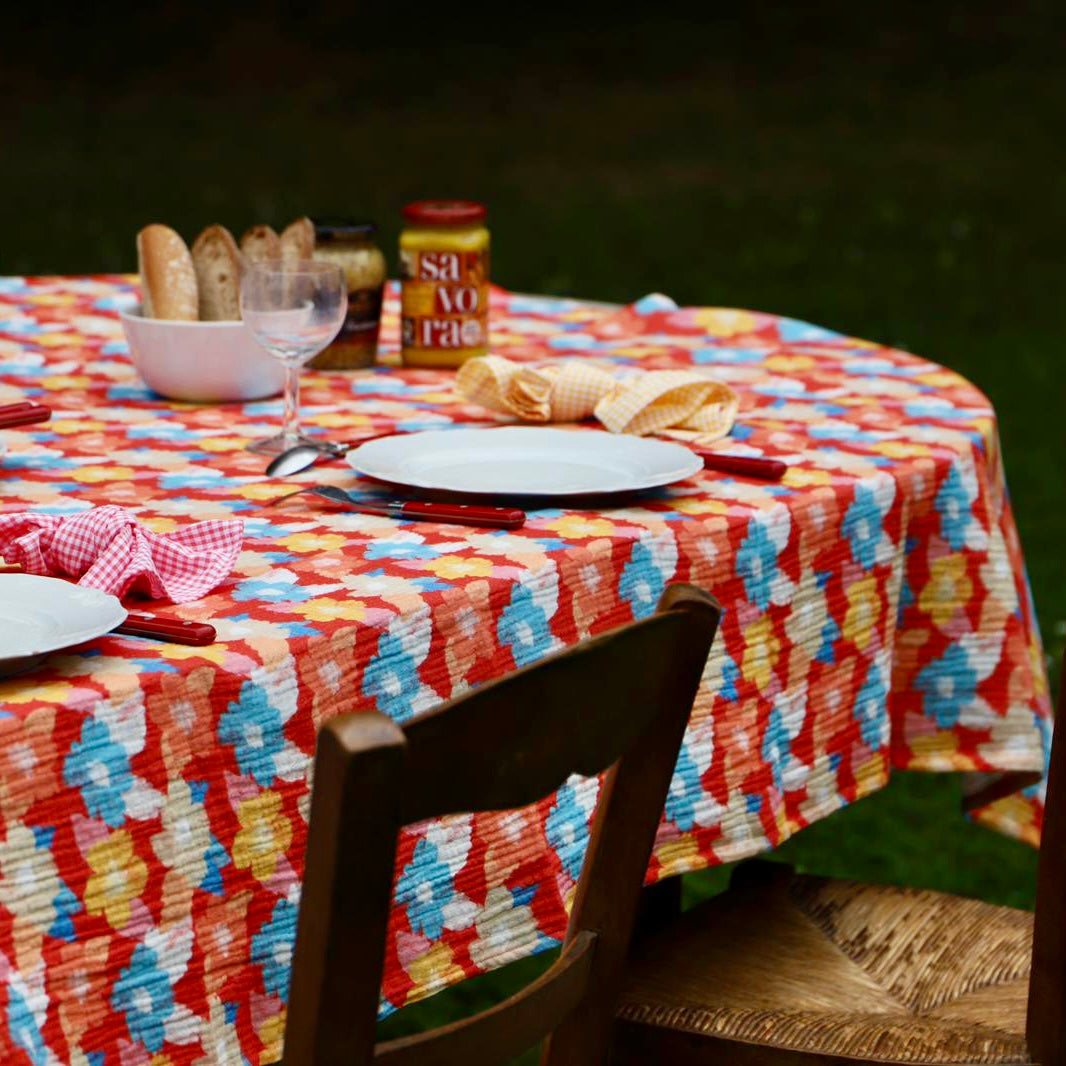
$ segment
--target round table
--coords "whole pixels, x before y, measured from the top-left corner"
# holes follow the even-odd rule
[[[657,295],[625,308],[493,292],[493,351],[522,361],[577,356],[651,368],[693,366],[735,386],[744,399],[729,451],[784,458],[790,470],[779,485],[706,472],[635,503],[590,512],[545,507],[513,534],[331,512],[309,497],[274,505],[289,486],[268,480],[245,443],[276,428],[281,401],[205,407],[168,403],[146,391],[128,362],[115,308],[136,301],[135,278],[0,278],[0,403],[34,397],[55,408],[51,423],[12,433],[0,467],[1,509],[69,513],[104,502],[122,505],[162,532],[192,520],[235,515],[245,520],[245,546],[231,579],[201,601],[164,611],[216,624],[219,643],[199,649],[112,636],[52,657],[38,673],[0,682],[0,962],[6,987],[6,1042],[46,1061],[106,1063],[195,1062],[271,1061],[279,1052],[304,846],[315,729],[327,716],[374,706],[402,722],[450,695],[652,610],[665,583],[683,579],[713,591],[726,610],[681,754],[648,876],[650,881],[755,854],[884,784],[894,769],[969,772],[979,784],[1042,772],[1050,711],[1041,651],[989,401],[956,374],[911,355],[767,313],[677,306]],[[558,943],[580,865],[599,782],[575,779],[537,807],[506,816],[454,817],[404,832],[383,993],[385,1013],[457,980]],[[305,425],[338,439],[368,432],[500,419],[454,394],[452,373],[396,367],[397,294],[388,291],[381,367],[365,372],[304,375]],[[983,807],[979,818],[1035,843],[1041,807],[1035,790]],[[376,492],[338,464],[301,475]]]

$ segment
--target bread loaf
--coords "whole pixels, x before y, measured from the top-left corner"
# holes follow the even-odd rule
[[[230,232],[222,225],[214,225],[203,230],[194,243],[192,249],[192,257],[195,268],[199,297],[199,317],[201,321],[240,320],[239,291],[242,264],[241,254]]]
[[[256,225],[247,230],[241,238],[240,243],[240,249],[247,263],[258,262],[266,260],[277,260],[281,258],[281,244],[277,233],[268,225]]]
[[[300,260],[308,260],[312,258],[315,246],[315,234],[314,225],[309,217],[304,216],[290,223],[283,231],[280,238],[282,260],[288,265]]]
[[[136,241],[142,290],[142,312],[145,317],[175,320],[196,320],[198,316],[198,285],[192,257],[184,241],[173,229],[161,224],[152,224],[143,228],[137,235]]]

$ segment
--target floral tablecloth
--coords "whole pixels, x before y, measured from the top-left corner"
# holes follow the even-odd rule
[[[0,681],[0,1060],[10,1062],[148,1065],[267,1062],[278,1057],[305,839],[315,727],[338,712],[375,706],[401,722],[452,694],[653,609],[663,585],[678,578],[714,591],[726,613],[685,741],[648,878],[652,880],[753,854],[883,785],[894,767],[938,771],[1042,770],[1049,710],[1041,648],[1003,475],[994,415],[985,397],[958,376],[927,361],[800,322],[746,311],[680,308],[657,296],[621,310],[494,292],[493,350],[519,360],[572,354],[651,367],[695,366],[735,385],[745,401],[729,450],[784,457],[791,470],[780,485],[705,473],[637,504],[593,513],[544,508],[515,534],[329,513],[310,501],[273,506],[284,486],[268,481],[245,442],[277,428],[280,401],[204,408],[165,402],[147,392],[129,364],[115,308],[136,298],[135,278],[0,279],[0,403],[31,396],[55,407],[52,423],[9,434],[0,469],[1,509],[66,513],[104,502],[128,506],[159,531],[202,517],[243,517],[246,543],[232,580],[201,602],[168,611],[217,624],[219,643],[198,649],[111,636],[54,657],[35,675]],[[407,830],[402,841],[382,1010],[558,942],[581,860],[598,782],[573,780],[540,806],[506,816],[460,817]],[[385,369],[349,374],[307,374],[303,398],[309,426],[333,435],[494,419],[455,395],[448,372]],[[1037,789],[979,813],[1001,830],[1035,842],[1041,807]],[[395,362],[396,300],[389,292],[384,333],[386,358]],[[308,476],[352,482],[337,465]]]

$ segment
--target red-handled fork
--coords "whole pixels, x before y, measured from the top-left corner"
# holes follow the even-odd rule
[[[208,623],[166,618],[129,612],[125,621],[114,629],[114,633],[164,640],[181,645],[202,646],[213,643],[216,639],[216,628]]]
[[[52,413],[51,409],[47,406],[26,401],[0,406],[0,430],[49,421]]]

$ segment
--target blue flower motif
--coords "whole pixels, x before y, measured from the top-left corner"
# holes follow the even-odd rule
[[[365,551],[365,559],[370,560],[375,560],[383,558],[398,559],[429,559],[436,558],[442,553],[432,545],[421,543],[383,539],[375,541],[368,545]]]
[[[856,487],[854,500],[849,506],[842,524],[842,531],[849,541],[853,560],[865,569],[870,569],[876,562],[877,549],[882,537],[882,526],[883,516],[873,488],[860,482]]]
[[[497,625],[497,634],[500,642],[509,646],[517,666],[525,666],[543,657],[552,648],[552,637],[545,612],[535,601],[531,589],[522,585],[515,585],[510,603],[503,611]]]
[[[970,500],[957,467],[953,465],[950,470],[935,499],[935,506],[941,517],[940,525],[941,535],[955,551],[965,547],[966,531],[972,520]]]
[[[950,728],[956,724],[962,712],[976,698],[977,674],[966,651],[961,645],[955,644],[949,646],[940,658],[931,662],[920,671],[916,680],[916,686],[924,695],[924,707],[927,713],[931,710],[941,728]]]
[[[880,671],[874,663],[869,668],[864,682],[857,696],[853,710],[853,715],[859,723],[861,736],[865,744],[872,750],[879,750],[884,742],[883,729],[887,722],[887,691]]]
[[[629,603],[635,620],[646,617],[653,613],[667,581],[656,564],[652,548],[641,540],[634,543],[630,559],[624,567],[619,584],[619,597]]]
[[[240,601],[248,601],[252,600],[279,603],[302,602],[313,598],[317,593],[313,590],[299,585],[292,581],[271,581],[251,579],[242,581],[233,592],[233,597]]]
[[[286,899],[282,899],[275,905],[270,919],[252,939],[251,950],[252,961],[263,968],[263,984],[265,992],[284,998],[288,992],[292,957],[296,931],[297,908]]]
[[[556,794],[557,803],[549,812],[545,825],[546,838],[571,878],[576,880],[580,874],[588,839],[588,825],[586,813],[577,801],[575,789],[570,785],[565,783]]]
[[[667,817],[683,831],[690,831],[695,823],[695,812],[696,802],[702,793],[699,771],[688,750],[687,745],[683,745],[681,749],[669,790],[665,808]]]
[[[416,845],[412,860],[404,869],[396,887],[396,898],[399,903],[406,905],[409,924],[414,932],[422,932],[431,939],[435,939],[442,934],[444,926],[444,908],[451,900],[454,893],[454,887],[450,870],[446,864],[440,860],[435,845],[423,838]]]
[[[86,809],[90,816],[101,818],[110,828],[119,827],[125,816],[125,794],[134,783],[126,750],[113,741],[107,724],[89,717],[83,724],[79,741],[74,742],[64,764],[64,779],[67,785],[80,790]]]
[[[790,755],[790,738],[785,726],[784,719],[778,708],[774,706],[768,718],[761,749],[762,760],[770,766],[775,787],[780,790],[782,786],[782,775],[784,766]]]
[[[134,951],[128,968],[123,969],[114,986],[111,1003],[114,1010],[125,1014],[127,1027],[132,1037],[154,1053],[162,1048],[165,1038],[165,1021],[174,1010],[174,1000],[169,977],[159,966],[155,951],[140,943]]]
[[[34,1066],[45,1066],[49,1059],[42,1035],[33,1014],[21,993],[13,984],[8,983],[7,988],[8,1001],[7,1008],[7,1023],[11,1041],[24,1051]]]
[[[378,650],[364,672],[363,687],[365,694],[374,698],[377,708],[397,722],[403,722],[411,718],[415,712],[413,701],[420,687],[417,666],[412,657],[406,652],[400,639],[388,633],[383,633],[379,641]]]
[[[219,721],[218,736],[223,743],[234,747],[239,768],[243,774],[251,775],[261,787],[270,787],[276,775],[275,757],[284,747],[283,723],[280,712],[271,704],[264,690],[251,680],[243,683],[238,702],[231,702]]]
[[[742,579],[748,599],[763,611],[769,606],[773,583],[777,575],[778,549],[769,536],[765,524],[753,517],[749,522],[747,534],[736,555],[736,572]]]

